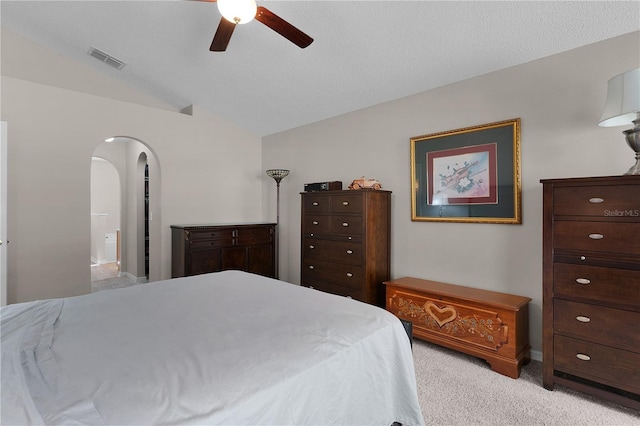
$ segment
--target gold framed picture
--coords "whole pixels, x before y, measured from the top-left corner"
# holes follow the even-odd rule
[[[461,222],[512,224],[521,224],[520,118],[414,137],[411,138],[411,221]]]

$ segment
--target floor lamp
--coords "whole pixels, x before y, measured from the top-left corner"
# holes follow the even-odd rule
[[[276,226],[275,245],[276,249],[275,258],[275,276],[277,280],[279,277],[279,237],[278,239],[279,231],[280,202],[280,184],[281,180],[287,176],[290,172],[289,170],[281,169],[271,169],[266,171],[267,175],[272,178],[276,181],[277,189],[277,219]]]

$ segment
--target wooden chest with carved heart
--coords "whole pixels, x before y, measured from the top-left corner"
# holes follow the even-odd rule
[[[412,323],[414,337],[434,343],[481,358],[488,362],[494,371],[513,378],[519,378],[521,366],[530,360],[530,351],[528,331],[528,305],[530,298],[474,288],[408,277],[384,282],[386,286],[386,309],[401,319]]]

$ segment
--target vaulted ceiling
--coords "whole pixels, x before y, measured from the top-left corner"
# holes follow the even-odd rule
[[[262,1],[258,3],[313,37],[315,41],[305,49],[301,49],[258,21],[236,27],[226,52],[210,52],[209,47],[221,17],[215,3],[183,0],[159,1],[15,1],[1,0],[0,15],[3,26],[69,58],[79,61],[161,100],[178,110],[192,104],[225,118],[261,136],[266,135],[431,89],[634,31],[640,30],[640,2],[636,1],[310,1]],[[113,68],[87,54],[92,46],[127,63],[120,71]]]

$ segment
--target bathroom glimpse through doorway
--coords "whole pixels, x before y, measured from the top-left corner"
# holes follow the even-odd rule
[[[116,261],[114,265],[109,261],[94,261],[94,244],[103,245],[93,238],[94,232],[92,224],[92,263],[99,266],[92,266],[92,291],[125,286],[159,279],[160,273],[159,263],[154,258],[160,254],[160,246],[151,242],[160,240],[159,220],[155,220],[154,209],[158,210],[160,200],[159,191],[159,165],[153,152],[144,142],[128,137],[115,137],[98,145],[94,153],[94,158],[98,157],[113,166],[113,173],[117,178],[117,184],[113,184],[108,191],[113,215],[118,215],[120,221],[117,227],[109,227],[115,231],[117,243],[115,245]],[[102,222],[111,223],[108,215],[101,216],[101,212],[93,204],[99,197],[99,191],[94,191],[100,182],[95,176],[92,163],[92,222]],[[102,237],[103,242],[109,240],[105,233]]]
[[[91,163],[91,277],[92,283],[117,277],[120,275],[120,265],[118,257],[119,249],[119,239],[121,216],[121,203],[120,180],[118,171],[112,162],[105,158],[94,156]]]

